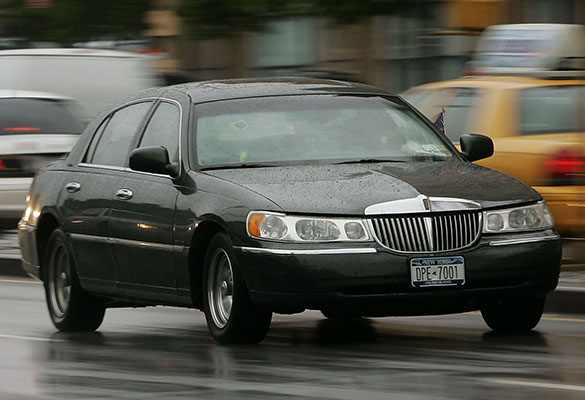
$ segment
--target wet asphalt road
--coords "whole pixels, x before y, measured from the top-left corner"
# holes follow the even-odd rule
[[[562,396],[563,400],[585,398],[585,317],[548,314],[532,335],[500,336],[489,333],[478,313],[422,318],[390,318],[365,320],[344,324],[330,322],[315,311],[293,316],[276,316],[266,340],[257,346],[218,346],[209,336],[202,313],[196,311],[171,308],[121,309],[108,310],[100,331],[92,334],[70,334],[56,333],[49,320],[45,307],[42,286],[35,281],[22,278],[0,277],[0,399],[297,399],[548,399]]]

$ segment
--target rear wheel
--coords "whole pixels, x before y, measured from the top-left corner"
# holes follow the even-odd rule
[[[500,304],[487,306],[481,310],[483,318],[487,325],[493,330],[499,332],[507,332],[511,333],[528,331],[534,328],[539,322],[542,316],[544,308],[545,298],[530,299],[514,302],[507,302]]]
[[[220,233],[215,235],[211,241],[205,257],[205,268],[203,278],[204,309],[209,330],[216,340],[221,343],[258,343],[264,339],[269,329],[272,313],[261,309],[255,306],[250,302],[247,291],[237,265],[237,261],[234,254],[231,241],[227,235]]]
[[[50,317],[56,328],[62,331],[94,331],[99,327],[103,320],[105,312],[105,306],[100,300],[86,293],[81,287],[79,283],[72,254],[65,235],[59,228],[51,234],[45,257],[44,266],[46,270],[44,277],[45,293]]]

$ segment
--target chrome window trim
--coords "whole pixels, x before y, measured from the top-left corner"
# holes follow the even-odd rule
[[[358,254],[370,254],[377,253],[377,249],[373,248],[346,248],[312,249],[275,249],[269,248],[247,247],[235,247],[235,249],[240,249],[242,252],[260,254],[285,255],[335,255]]]
[[[547,241],[560,240],[560,235],[550,235],[548,236],[533,237],[525,238],[520,238],[500,240],[489,241],[489,246],[495,247],[500,246],[523,244],[542,242]]]
[[[104,120],[108,118],[113,114],[123,108],[131,105],[148,101],[152,101],[155,103],[165,102],[174,104],[178,106],[179,110],[178,151],[179,156],[178,159],[179,166],[182,166],[182,145],[181,141],[183,130],[183,108],[180,102],[176,100],[164,97],[156,98],[151,98],[149,97],[128,102],[111,111]],[[77,166],[92,168],[105,169],[143,174],[173,179],[178,178],[169,175],[159,174],[133,170],[131,168],[127,167],[80,162]],[[83,158],[84,158],[91,140],[90,139],[85,149]],[[151,118],[155,114],[158,107],[156,103],[156,107],[153,111]],[[144,129],[148,126],[150,119],[145,124]],[[144,133],[143,131],[140,140],[141,140]],[[94,135],[97,131],[97,128],[94,133]]]

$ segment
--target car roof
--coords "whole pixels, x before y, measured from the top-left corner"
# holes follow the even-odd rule
[[[147,56],[130,52],[111,50],[95,49],[77,48],[36,48],[34,49],[27,49],[5,50],[0,50],[0,56],[49,56],[56,57],[65,56],[69,57],[73,56],[80,57],[102,57],[125,58],[149,58]]]
[[[71,98],[57,94],[53,93],[35,91],[21,90],[0,89],[0,98],[6,99],[7,98],[30,98],[39,99],[62,100],[71,100]]]
[[[391,94],[379,88],[363,84],[333,80],[302,78],[269,78],[225,80],[194,82],[167,87],[182,92],[191,96],[195,103],[242,98],[276,96],[322,94],[338,94],[342,95],[357,94],[376,94],[386,96],[391,96]]]
[[[473,87],[495,89],[519,89],[531,87],[554,86],[577,85],[585,85],[585,80],[581,79],[548,79],[520,76],[469,76],[426,84],[411,88],[416,90],[423,89],[430,89],[454,87]]]

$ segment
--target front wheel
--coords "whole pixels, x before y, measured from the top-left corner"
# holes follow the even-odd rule
[[[80,286],[73,257],[65,235],[59,228],[51,234],[44,260],[44,267],[47,271],[44,275],[44,283],[46,299],[51,320],[57,329],[61,331],[94,331],[101,325],[105,312],[105,306],[100,300],[86,293]]]
[[[206,254],[203,279],[204,307],[206,319],[210,332],[219,343],[258,343],[264,339],[270,326],[272,313],[261,309],[255,306],[250,302],[246,288],[238,268],[231,241],[225,233],[218,233],[212,239]]]
[[[528,331],[534,328],[539,322],[542,316],[544,308],[545,298],[530,299],[514,302],[505,302],[501,304],[491,305],[481,309],[482,316],[487,325],[493,330],[497,332],[503,332],[514,333]]]

